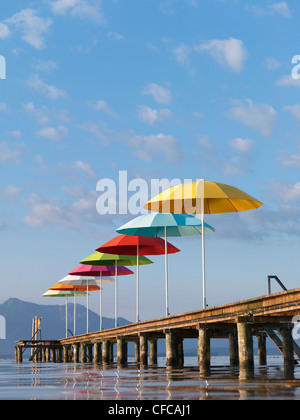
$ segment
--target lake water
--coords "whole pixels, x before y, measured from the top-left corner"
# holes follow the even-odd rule
[[[208,400],[280,399],[287,400],[300,400],[300,366],[295,366],[294,379],[285,379],[282,357],[268,357],[268,366],[259,366],[255,363],[254,379],[247,381],[239,381],[239,370],[229,366],[229,357],[215,356],[212,360],[210,376],[206,377],[200,375],[196,357],[185,357],[185,367],[181,369],[165,369],[165,358],[158,358],[158,366],[139,369],[133,359],[129,359],[129,364],[122,368],[115,364],[105,366],[92,364],[34,363],[24,360],[23,364],[17,364],[11,360],[4,359],[0,360],[0,400],[112,400],[116,401],[143,400],[162,400],[166,401],[177,400],[185,401]]]

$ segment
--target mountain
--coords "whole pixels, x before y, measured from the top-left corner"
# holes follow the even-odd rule
[[[26,302],[12,297],[0,305],[0,356],[7,355],[14,355],[14,347],[18,339],[30,340],[32,335],[32,319],[36,316],[41,317],[41,330],[42,338],[51,340],[60,339],[65,337],[65,305],[42,305]],[[76,303],[76,334],[82,334],[86,333],[86,307]],[[99,315],[89,309],[89,331],[99,331]],[[72,302],[68,303],[68,327],[72,332],[74,323],[74,307]],[[103,329],[114,328],[114,319],[103,317]],[[125,325],[130,324],[130,321],[120,317],[118,319],[119,325]],[[4,319],[6,326],[6,335],[3,329]],[[1,339],[3,336],[6,339]]]

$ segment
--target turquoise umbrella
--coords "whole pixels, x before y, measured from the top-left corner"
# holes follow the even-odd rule
[[[130,221],[117,229],[117,232],[123,234],[140,236],[163,237],[165,238],[165,273],[166,295],[166,316],[169,315],[168,290],[168,282],[167,241],[168,236],[175,237],[197,235],[202,234],[202,221],[196,217],[191,215],[166,213],[153,213],[155,212],[140,216]],[[208,224],[204,223],[204,233],[214,232],[216,230]]]

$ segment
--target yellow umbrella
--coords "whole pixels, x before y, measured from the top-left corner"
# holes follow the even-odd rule
[[[205,258],[204,225],[204,214],[219,213],[236,212],[259,208],[263,203],[241,190],[235,187],[222,183],[207,181],[202,179],[193,182],[182,184],[169,188],[150,200],[145,204],[144,208],[157,212],[187,214],[202,214],[202,266],[203,288],[203,308],[206,309],[205,273]]]

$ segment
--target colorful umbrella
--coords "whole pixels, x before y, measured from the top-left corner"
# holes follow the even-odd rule
[[[108,253],[95,252],[80,262],[80,264],[95,265],[100,265],[104,263],[107,265],[115,265],[115,327],[119,326],[118,325],[118,266],[133,266],[137,265],[137,256],[124,255],[106,254]],[[153,263],[146,257],[142,255],[139,259],[139,265],[146,265]]]
[[[105,278],[103,281],[101,275],[101,280],[99,280],[95,277],[83,276],[69,275],[58,281],[66,285],[86,285],[87,289],[88,290],[90,286],[98,286],[99,282],[101,282],[100,289],[100,331],[102,328],[102,285],[105,284],[110,284],[114,283],[114,280],[110,278]],[[87,316],[87,332],[88,330],[88,314]],[[88,303],[87,306],[88,308]]]
[[[167,237],[169,236],[176,237],[194,235],[198,235],[202,233],[202,224],[200,220],[194,216],[177,214],[161,213],[152,213],[150,214],[142,215],[130,221],[118,229],[117,232],[129,235],[138,235],[148,237],[157,237],[164,236],[165,252],[165,278],[166,300],[166,316],[170,315],[169,314],[168,287],[168,258],[167,260],[168,248]],[[205,232],[213,232],[215,229],[205,223]]]
[[[179,185],[172,187],[153,198],[145,204],[144,208],[158,212],[169,212],[183,214],[202,214],[202,225],[203,229],[202,236],[202,266],[203,288],[203,308],[206,308],[205,264],[204,218],[204,214],[218,213],[237,212],[259,208],[262,204],[261,202],[239,189],[229,185],[215,182],[206,181],[202,179],[197,181]]]
[[[58,282],[48,290],[72,291],[76,292],[75,293],[75,298],[78,291],[86,291],[87,293],[87,333],[88,331],[88,299],[89,297],[88,292],[91,291],[97,291],[101,288],[97,285],[92,285],[88,287],[85,285],[68,285]],[[74,334],[75,336],[76,329],[75,327],[74,330]]]
[[[112,254],[127,255],[136,255],[137,259],[137,275],[136,306],[136,322],[139,322],[139,257],[145,255],[160,255],[165,254],[165,241],[160,238],[149,237],[143,236],[130,236],[125,234],[117,236],[97,249],[96,251],[106,253]],[[175,253],[181,251],[169,243],[168,242],[167,249],[167,253]]]
[[[66,336],[67,338],[68,328],[67,329],[68,321],[68,311],[67,307],[68,301],[68,297],[74,297],[74,329],[75,327],[75,317],[76,313],[75,309],[76,305],[75,304],[75,300],[76,292],[70,291],[49,290],[48,290],[48,291],[41,296],[46,297],[65,297],[66,299],[66,305],[65,303],[66,309]],[[86,292],[79,292],[78,291],[77,296],[86,296]],[[74,330],[74,336],[75,334],[75,328]]]
[[[111,276],[115,275],[115,266],[101,266],[83,265],[79,265],[76,269],[72,270],[69,274],[70,275],[89,276],[100,277],[100,284],[99,282],[100,290],[100,331],[102,331],[102,291],[102,276]],[[127,275],[132,274],[134,272],[125,267],[121,266],[118,269],[118,275]]]

